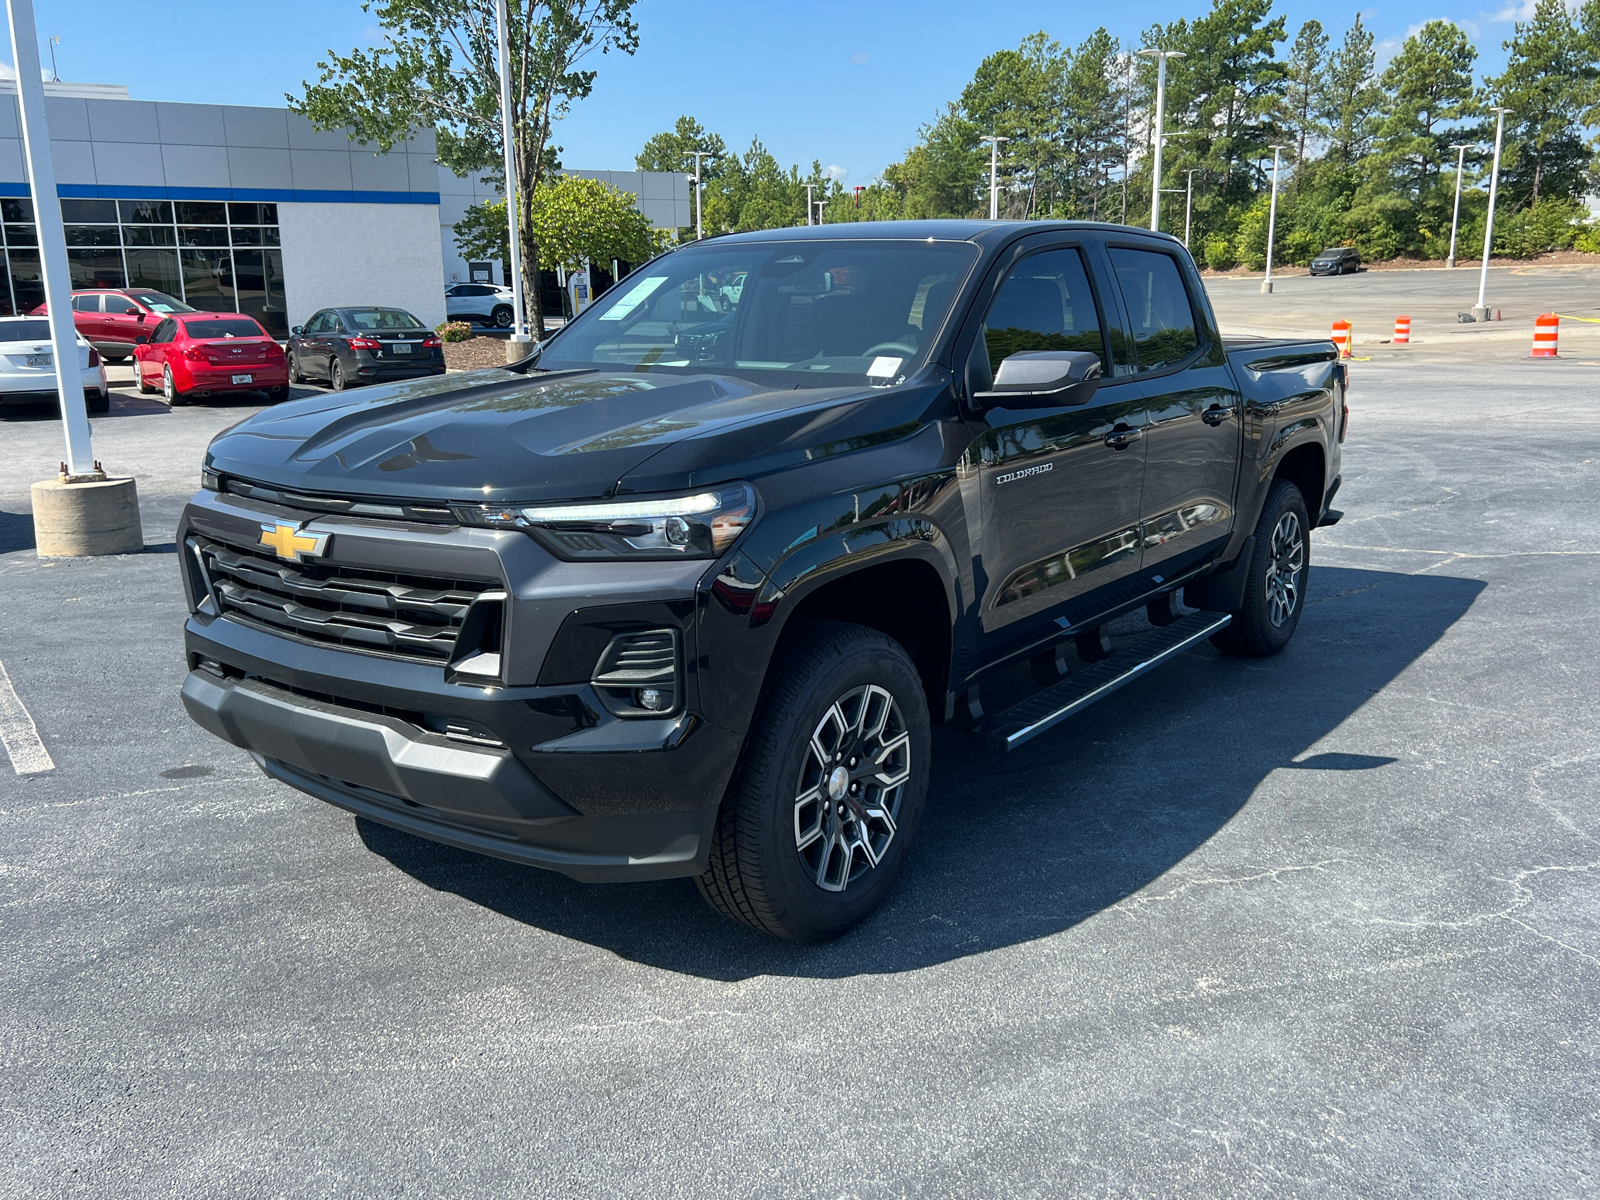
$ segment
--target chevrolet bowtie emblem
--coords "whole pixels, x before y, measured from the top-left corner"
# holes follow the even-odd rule
[[[295,563],[303,557],[315,557],[323,554],[331,533],[308,533],[293,525],[284,523],[263,523],[259,545],[272,550],[279,558]]]

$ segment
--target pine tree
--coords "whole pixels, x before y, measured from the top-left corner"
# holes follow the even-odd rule
[[[1516,23],[1513,38],[1503,44],[1510,53],[1504,74],[1485,81],[1497,104],[1511,109],[1506,118],[1510,144],[1504,181],[1513,200],[1537,205],[1542,195],[1571,199],[1583,194],[1586,170],[1591,156],[1583,142],[1579,121],[1586,96],[1595,79],[1594,47],[1589,46],[1561,0],[1538,0],[1531,21]]]
[[[1364,28],[1358,12],[1339,49],[1330,56],[1319,117],[1330,133],[1330,157],[1345,167],[1352,167],[1370,151],[1373,121],[1382,95],[1376,85],[1374,36]]]
[[[1325,106],[1324,96],[1327,85],[1326,73],[1329,40],[1320,22],[1310,19],[1300,28],[1290,51],[1281,123],[1287,135],[1295,140],[1295,190],[1298,195],[1301,181],[1299,165],[1305,162],[1308,141],[1323,135],[1326,130],[1320,118]]]
[[[1449,154],[1449,143],[1468,130],[1462,122],[1479,114],[1482,107],[1472,79],[1477,52],[1462,30],[1445,20],[1428,21],[1415,36],[1409,37],[1380,80],[1383,96],[1375,147],[1374,170],[1389,177],[1391,186],[1418,199],[1426,194],[1431,180]]]

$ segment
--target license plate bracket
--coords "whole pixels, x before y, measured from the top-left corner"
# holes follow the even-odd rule
[[[414,344],[410,343],[393,343],[390,348],[392,353],[409,355],[413,353]]]
[[[231,381],[233,385],[249,384],[253,382],[253,375],[247,373],[243,374],[232,374]]]
[[[53,367],[53,353],[45,354],[29,354],[26,358],[26,365],[29,367],[40,368],[46,368]]]

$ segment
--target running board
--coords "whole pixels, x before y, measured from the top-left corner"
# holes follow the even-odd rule
[[[1190,614],[1080,672],[981,722],[972,733],[985,749],[1002,752],[1012,750],[1227,627],[1232,621],[1232,614],[1200,611]]]

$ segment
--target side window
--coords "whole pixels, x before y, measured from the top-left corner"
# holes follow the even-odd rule
[[[171,342],[175,336],[176,323],[169,318],[162,321],[151,336],[151,343],[162,343]]]
[[[315,315],[307,326],[306,331],[308,335],[319,335],[326,331],[328,320],[328,315],[325,311]]]
[[[1113,247],[1109,252],[1131,323],[1138,369],[1141,373],[1159,370],[1176,365],[1198,348],[1199,340],[1191,302],[1176,261],[1166,253]]]
[[[71,306],[74,311],[86,313],[97,313],[101,311],[101,296],[97,294],[90,294],[86,295],[74,295],[71,299]]]
[[[1102,327],[1080,253],[1075,249],[1057,249],[1031,255],[1017,263],[1003,282],[988,313],[981,335],[986,348],[991,376],[1003,359],[1016,352],[1042,350],[1082,350],[1098,354],[1107,367]]]

